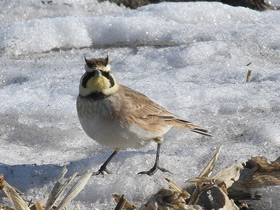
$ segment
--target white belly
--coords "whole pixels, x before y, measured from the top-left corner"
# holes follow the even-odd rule
[[[80,122],[83,128],[87,135],[99,143],[103,145],[111,147],[115,149],[138,148],[146,145],[153,141],[153,139],[161,135],[157,133],[148,132],[133,123],[130,127],[123,122],[121,122],[113,115],[110,103],[110,101],[106,100],[101,100],[93,102],[89,102],[85,99],[78,97],[77,104],[77,109]],[[165,131],[162,135],[168,131],[171,128],[168,126]]]

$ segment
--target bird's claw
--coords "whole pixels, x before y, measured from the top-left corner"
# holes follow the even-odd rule
[[[105,175],[105,173],[110,174],[112,174],[111,170],[110,172],[106,167],[102,167],[101,165],[101,168],[96,172],[94,172],[93,171],[92,176],[96,176],[100,174]]]
[[[158,170],[162,171],[163,172],[167,172],[172,174],[170,171],[162,167],[160,167],[156,165],[154,166],[150,169],[151,170],[139,172],[138,174],[145,174],[150,176],[154,175],[157,171]]]

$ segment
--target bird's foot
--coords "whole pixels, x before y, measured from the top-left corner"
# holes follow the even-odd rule
[[[110,174],[111,174],[113,173],[109,171],[106,167],[107,166],[103,166],[103,164],[97,172],[93,172],[92,175],[92,176],[96,176],[100,174],[104,175],[105,173]]]
[[[162,167],[160,167],[156,165],[154,165],[150,170],[146,171],[139,172],[138,174],[146,174],[150,176],[154,175],[157,171],[158,170],[162,171],[163,172],[167,172],[172,174],[170,171]]]

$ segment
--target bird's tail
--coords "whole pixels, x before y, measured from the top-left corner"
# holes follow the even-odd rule
[[[208,136],[212,136],[207,130],[193,124],[188,121],[183,120],[179,119],[174,119],[170,121],[167,123],[173,126],[178,128],[183,129],[189,130],[196,133]]]

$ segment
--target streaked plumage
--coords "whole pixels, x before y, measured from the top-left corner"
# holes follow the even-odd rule
[[[208,131],[190,123],[190,122],[179,119],[164,108],[151,100],[143,94],[125,86],[117,83],[110,71],[109,61],[108,58],[86,59],[86,72],[82,77],[80,83],[80,91],[77,100],[77,109],[80,122],[87,135],[99,143],[105,146],[112,147],[116,152],[112,153],[113,157],[119,150],[129,148],[138,148],[146,145],[152,142],[158,143],[158,149],[157,156],[159,156],[159,150],[160,144],[163,139],[162,136],[173,127],[188,130],[205,135],[210,136]],[[155,172],[157,168],[164,170],[158,167],[158,160],[152,170],[143,173],[151,175]],[[107,172],[106,167],[107,163],[103,164],[97,174]]]

